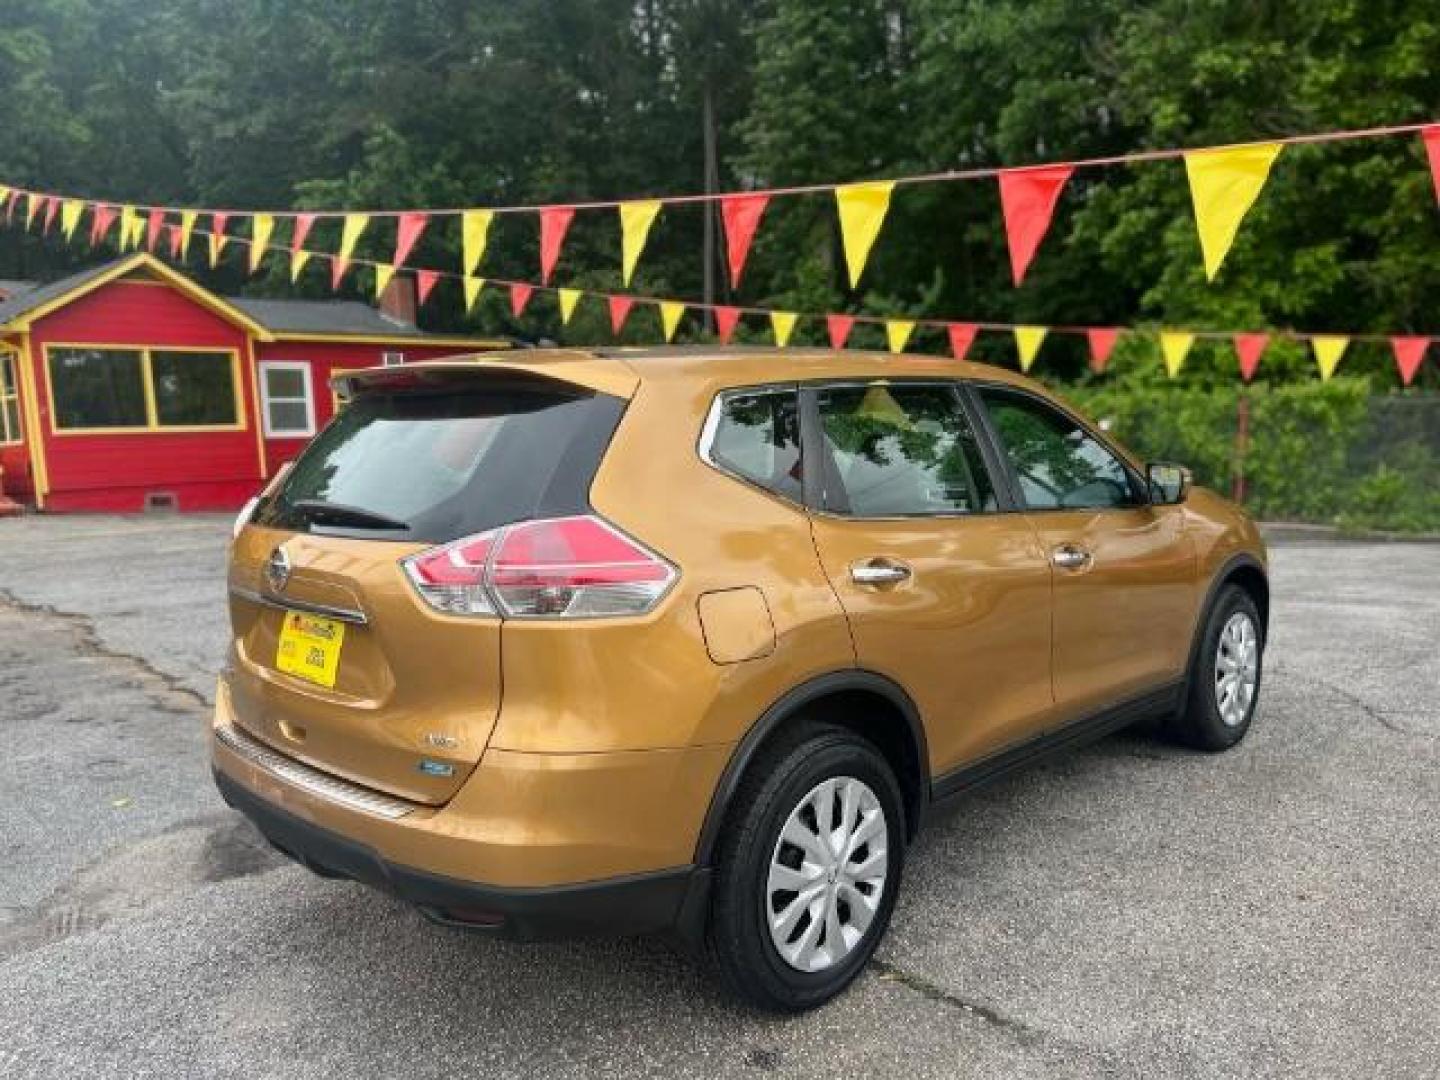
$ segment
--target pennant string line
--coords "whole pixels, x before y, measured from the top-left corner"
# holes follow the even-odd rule
[[[781,197],[827,194],[856,183],[883,183],[903,186],[987,178],[1034,169],[1064,168],[1087,169],[1182,159],[1188,154],[1220,152],[1272,145],[1309,145],[1414,134],[1436,126],[1438,121],[1421,122],[1286,136],[1201,147],[1155,149],[1066,161],[1037,163],[1020,166],[989,166],[929,172],[876,181],[830,182],[724,192],[679,194],[667,196],[634,196],[629,198],[486,207],[478,205],[456,208],[356,209],[314,210],[214,209],[156,205],[61,194],[8,185],[13,197],[30,196],[40,198],[77,199],[88,204],[131,208],[136,211],[178,213],[194,210],[200,213],[249,217],[267,213],[276,218],[340,219],[358,214],[374,218],[392,218],[410,214],[450,217],[480,210],[495,214],[536,213],[554,209],[585,210],[614,209],[638,199],[672,205],[719,202],[730,198],[759,195]]]

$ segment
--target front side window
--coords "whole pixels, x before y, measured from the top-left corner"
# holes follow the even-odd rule
[[[832,512],[864,517],[979,513],[996,509],[995,494],[974,434],[955,389],[948,385],[877,384],[824,388],[816,395],[829,476],[824,486],[825,507]]]
[[[792,387],[729,393],[720,399],[712,419],[713,428],[705,450],[712,464],[786,498],[800,502],[802,490],[802,464],[798,412],[798,391]]]
[[[262,403],[265,433],[272,437],[309,437],[315,433],[311,366],[306,362],[267,361],[260,364]]]
[[[234,427],[240,424],[240,408],[233,353],[216,351],[119,349],[66,346],[47,348],[48,369],[54,405],[54,425],[60,431]]]
[[[8,352],[0,352],[0,445],[19,443],[22,439],[19,409],[18,376],[15,354]]]
[[[1132,506],[1139,502],[1127,471],[1117,457],[1081,425],[1057,409],[1026,394],[996,389],[983,389],[979,392],[1003,447],[1016,472],[1025,506],[1029,509],[1097,509]]]

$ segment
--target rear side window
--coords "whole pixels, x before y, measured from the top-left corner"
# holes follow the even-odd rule
[[[360,393],[307,447],[276,494],[256,510],[255,522],[274,527],[331,534],[443,543],[518,520],[588,512],[589,487],[623,410],[623,401],[608,395],[543,387],[505,385],[474,390],[453,388],[443,393]]]
[[[947,385],[870,384],[819,389],[817,399],[828,476],[823,497],[827,511],[861,517],[980,513],[996,509],[995,494],[977,442],[955,389]]]
[[[713,427],[704,450],[712,464],[788,499],[800,502],[802,489],[802,464],[798,412],[798,391],[792,387],[730,393],[721,397],[711,420]]]

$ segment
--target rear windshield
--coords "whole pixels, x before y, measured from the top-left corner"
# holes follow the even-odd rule
[[[452,388],[438,393],[360,393],[302,453],[279,489],[257,508],[253,521],[271,527],[322,534],[443,543],[517,520],[587,512],[589,487],[623,410],[622,400],[590,391],[527,386],[504,386],[473,390]]]

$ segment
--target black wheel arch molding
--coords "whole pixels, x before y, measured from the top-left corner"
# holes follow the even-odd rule
[[[1229,556],[1212,575],[1203,600],[1198,608],[1184,674],[1184,692],[1188,694],[1189,682],[1208,619],[1220,592],[1229,584],[1235,583],[1237,572],[1243,571],[1255,573],[1265,584],[1265,596],[1253,597],[1261,615],[1261,649],[1268,641],[1270,606],[1269,576],[1265,564],[1250,552],[1242,551]]]
[[[737,744],[715,788],[697,840],[694,863],[702,867],[711,865],[719,837],[741,779],[770,736],[812,703],[834,694],[857,691],[875,694],[887,700],[905,719],[910,745],[915,755],[918,772],[915,792],[908,792],[903,777],[896,777],[912,805],[907,805],[907,833],[912,838],[917,832],[930,796],[930,777],[927,741],[919,710],[907,692],[894,680],[875,672],[860,668],[838,670],[812,677],[789,690],[768,707]]]

